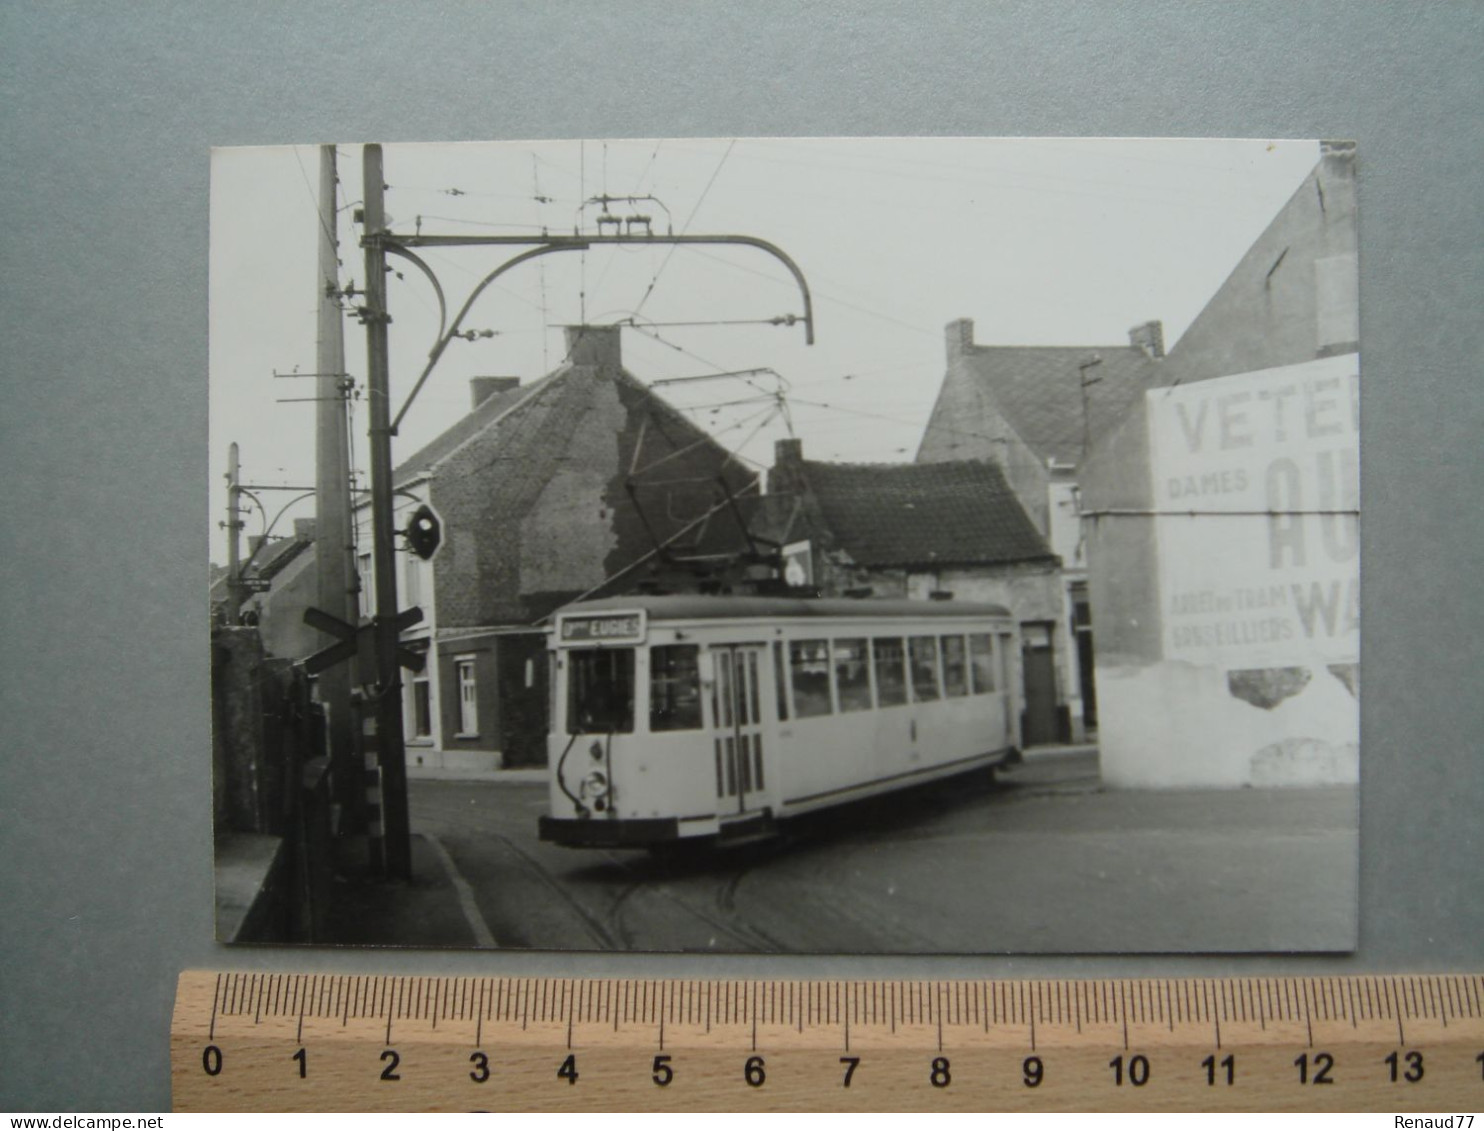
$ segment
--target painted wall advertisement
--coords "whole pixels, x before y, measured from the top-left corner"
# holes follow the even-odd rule
[[[1236,669],[1358,661],[1359,652],[1359,357],[1354,353],[1305,363],[1154,390],[1147,392],[1157,532],[1165,658]]]

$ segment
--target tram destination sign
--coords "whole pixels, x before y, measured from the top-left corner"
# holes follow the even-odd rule
[[[558,617],[558,638],[561,645],[636,643],[643,640],[645,629],[645,616],[642,609],[630,612],[575,614],[566,615]]]

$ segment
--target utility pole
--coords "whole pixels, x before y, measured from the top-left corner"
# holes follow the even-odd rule
[[[1081,397],[1083,430],[1082,459],[1085,460],[1090,446],[1090,423],[1088,390],[1093,385],[1101,381],[1100,377],[1088,378],[1088,371],[1102,364],[1102,357],[1096,354],[1078,364],[1080,393]]]
[[[349,442],[346,409],[348,378],[345,372],[343,316],[338,302],[339,272],[336,197],[337,173],[335,145],[320,146],[320,233],[317,278],[318,317],[316,371],[316,513],[315,550],[317,581],[316,607],[352,625],[356,620],[351,581],[353,545],[349,477]],[[328,668],[317,676],[318,697],[326,705],[328,720],[328,746],[334,791],[342,812],[342,832],[362,832],[365,825],[364,775],[357,754],[351,708],[352,671],[349,664]],[[324,635],[324,644],[332,643],[334,638]]]
[[[384,185],[381,145],[366,144],[363,151],[363,242],[366,279],[364,315],[367,335],[367,377],[375,598],[374,631],[376,667],[375,716],[381,790],[386,875],[404,880],[411,877],[411,849],[398,641],[391,441],[386,285]]]
[[[641,232],[558,235],[500,236],[454,236],[392,233],[385,222],[382,146],[370,142],[363,147],[363,244],[366,279],[362,315],[367,331],[367,364],[375,613],[372,624],[377,678],[373,696],[379,764],[386,875],[393,878],[410,878],[411,854],[400,666],[417,661],[398,648],[401,627],[415,623],[421,612],[411,609],[398,617],[396,588],[391,438],[451,341],[468,336],[461,324],[480,295],[507,271],[547,254],[584,251],[602,245],[748,247],[770,255],[788,270],[798,284],[804,312],[775,320],[781,325],[803,324],[806,344],[815,342],[812,300],[803,272],[783,250],[763,239],[742,235],[655,234],[646,221]],[[440,331],[422,371],[395,417],[390,412],[386,279],[388,254],[396,254],[423,273],[438,295]],[[529,249],[513,255],[483,277],[450,321],[441,285],[430,267],[410,249],[424,247],[520,247]],[[340,647],[350,649],[351,628],[344,624],[345,641],[320,654],[316,665],[333,663]]]
[[[228,505],[226,526],[228,533],[228,557],[226,619],[227,625],[234,625],[238,623],[242,593],[240,573],[241,568],[239,535],[243,525],[240,512],[240,478],[238,444],[233,442],[229,445],[227,478],[228,486]]]

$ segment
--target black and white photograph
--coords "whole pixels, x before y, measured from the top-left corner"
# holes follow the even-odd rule
[[[742,137],[222,147],[211,152],[209,282],[209,630],[216,929],[221,942],[272,944],[841,955],[1348,952],[1356,948],[1359,844],[1359,330],[1356,145],[1348,140],[1247,139]]]

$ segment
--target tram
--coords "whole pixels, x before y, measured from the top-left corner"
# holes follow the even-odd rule
[[[972,770],[1019,760],[1022,687],[1017,626],[1007,610],[997,605],[933,601],[702,596],[636,596],[573,603],[555,614],[552,639],[549,814],[539,819],[540,838],[568,846],[652,846],[702,837],[725,842],[770,835],[784,818]]]

